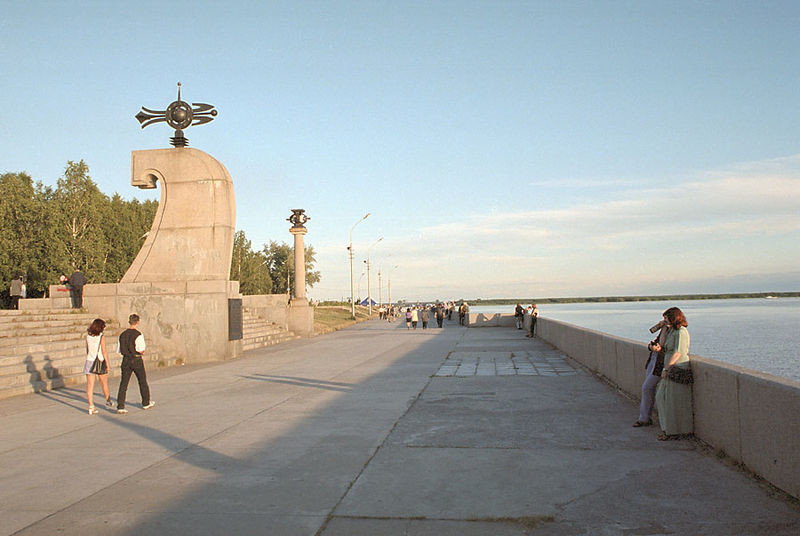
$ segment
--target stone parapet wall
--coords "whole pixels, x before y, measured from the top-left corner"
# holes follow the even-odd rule
[[[695,428],[695,435],[704,442],[725,453],[774,485],[795,497],[800,498],[800,397],[800,382],[785,379],[702,357],[691,355],[695,381],[693,385]],[[540,317],[537,324],[537,335],[636,399],[640,399],[648,352],[645,343],[606,334],[558,321]]]

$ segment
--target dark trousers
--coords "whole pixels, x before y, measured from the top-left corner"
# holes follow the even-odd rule
[[[150,403],[150,394],[143,359],[138,356],[129,357],[124,355],[121,367],[121,379],[117,399],[117,406],[120,410],[125,407],[126,394],[128,385],[132,374],[136,375],[142,400],[142,405],[145,406]]]
[[[70,290],[70,294],[72,302],[72,308],[82,308],[82,295],[83,287],[72,287]]]
[[[436,318],[439,329],[443,327],[443,317],[437,316]]]
[[[534,337],[535,335],[535,331],[537,319],[537,317],[533,316],[532,318],[531,316],[531,321],[529,329],[529,337]]]
[[[16,309],[15,310],[19,309],[19,301],[21,297],[21,296],[16,295],[18,296],[11,296],[11,301],[12,309]]]
[[[422,327],[423,329],[427,329],[428,323],[428,321],[424,320],[422,322]]]

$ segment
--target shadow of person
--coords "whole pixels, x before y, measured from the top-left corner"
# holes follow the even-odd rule
[[[62,387],[64,386],[63,378],[57,368],[53,366],[53,361],[50,356],[45,356],[44,359],[45,363],[43,367],[43,371],[46,379],[51,381],[51,388]]]
[[[28,355],[24,360],[26,367],[26,372],[30,374],[29,382],[33,386],[35,391],[41,390],[42,377],[41,372],[37,369],[32,355]]]

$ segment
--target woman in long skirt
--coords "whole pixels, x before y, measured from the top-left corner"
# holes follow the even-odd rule
[[[664,311],[664,316],[671,329],[664,344],[665,352],[665,366],[656,393],[656,403],[658,408],[659,422],[662,432],[657,438],[661,440],[677,439],[693,434],[693,407],[691,378],[688,383],[680,382],[672,378],[678,373],[685,377],[691,374],[689,355],[690,336],[687,329],[688,323],[682,311],[677,306]],[[676,366],[679,370],[669,371]]]

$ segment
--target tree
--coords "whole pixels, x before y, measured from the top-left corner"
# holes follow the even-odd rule
[[[273,282],[272,293],[276,294],[287,293],[291,279],[294,273],[294,255],[293,248],[285,243],[279,243],[271,240],[269,244],[264,246],[263,253],[266,259],[268,268]],[[304,248],[305,254],[306,282],[307,287],[311,287],[322,279],[319,271],[314,271],[315,257],[313,247],[309,245]]]
[[[263,253],[253,251],[251,243],[246,237],[244,231],[237,231],[234,236],[234,244],[230,279],[240,281],[240,291],[243,295],[268,294],[272,292],[272,282],[269,271],[266,265],[266,259]]]

